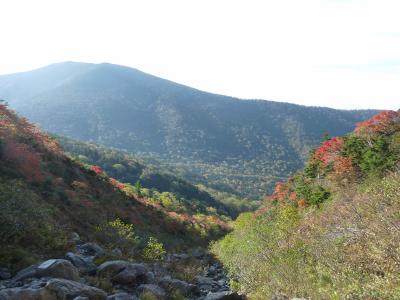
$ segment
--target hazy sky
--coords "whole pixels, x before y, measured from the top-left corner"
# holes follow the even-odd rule
[[[62,0],[0,0],[0,74],[22,71],[61,61],[107,62],[131,66],[152,74],[207,91],[245,98],[266,99],[339,108],[400,108],[400,0],[244,0],[240,1],[230,0],[144,0],[140,1]]]

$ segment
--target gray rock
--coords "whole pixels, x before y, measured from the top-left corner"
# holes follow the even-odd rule
[[[169,277],[165,277],[161,280],[160,280],[158,284],[165,290],[167,291],[169,295],[172,295],[177,292],[181,294],[182,296],[186,296],[190,294],[195,291],[196,287],[195,285],[187,283],[187,282],[181,280],[175,279],[173,279]]]
[[[144,294],[153,296],[154,298],[158,300],[162,300],[167,299],[167,296],[165,291],[160,286],[152,284],[143,284],[138,287],[137,291],[139,295],[143,295]]]
[[[93,275],[96,273],[97,266],[93,263],[91,258],[89,257],[85,257],[75,254],[71,252],[67,252],[65,256],[65,259],[71,262],[81,273]]]
[[[70,237],[71,241],[76,244],[81,244],[83,243],[80,238],[79,234],[75,232],[73,232]]]
[[[107,297],[107,300],[139,300],[136,296],[132,295],[127,294],[129,293],[125,293],[121,292],[123,293],[118,293],[111,295]]]
[[[17,288],[12,288],[4,289],[0,291],[0,300],[54,300],[58,300],[57,297],[44,288],[37,289],[31,288],[21,288],[15,287]]]
[[[62,279],[50,279],[45,288],[47,290],[56,295],[58,299],[72,299],[79,296],[88,298],[91,300],[105,300],[107,296],[105,292],[97,288],[90,286],[78,282]]]
[[[243,300],[244,298],[236,293],[237,292],[228,291],[224,291],[222,292],[208,293],[204,300]]]
[[[64,279],[56,279],[48,279],[34,280],[29,283],[19,287],[7,288],[0,291],[0,300],[58,300],[62,299],[64,300],[68,299],[81,300],[85,299],[90,300],[105,300],[107,296],[105,292],[96,288],[77,282]]]
[[[98,245],[94,243],[84,243],[86,244],[78,245],[77,248],[80,254],[87,256],[91,256],[100,257],[104,255],[105,253],[104,249]]]
[[[143,283],[147,283],[148,281],[146,268],[140,264],[134,264],[127,261],[122,261],[119,260],[115,261],[109,261],[104,263],[98,267],[97,272],[97,276],[101,278],[105,278],[109,279],[112,284],[131,285],[137,285]]]
[[[197,286],[199,290],[204,292],[215,291],[219,288],[218,284],[212,279],[208,277],[202,276],[196,276]]]
[[[51,259],[40,263],[36,264],[29,267],[20,271],[13,279],[13,281],[21,281],[30,278],[50,277],[57,278],[62,278],[77,281],[79,280],[79,274],[78,270],[70,261],[62,259]]]

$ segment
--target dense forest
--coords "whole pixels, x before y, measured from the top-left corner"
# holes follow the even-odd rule
[[[346,111],[315,107],[309,107],[269,101],[243,100],[204,92],[172,82],[126,67],[108,64],[91,64],[66,62],[27,72],[0,76],[0,98],[7,100],[12,107],[31,120],[38,123],[47,131],[57,134],[110,147],[126,150],[149,160],[156,159],[181,177],[221,192],[233,193],[250,199],[263,196],[267,191],[272,191],[274,183],[285,179],[288,175],[302,167],[310,149],[318,144],[326,132],[333,136],[344,134],[351,131],[353,124],[371,116],[375,111]]]
[[[228,193],[222,193],[201,185],[197,187],[194,185],[176,176],[173,172],[166,169],[162,169],[159,165],[150,165],[139,159],[130,153],[114,149],[106,148],[98,145],[81,142],[63,137],[57,137],[64,150],[74,159],[82,163],[101,166],[106,174],[128,185],[129,184],[136,189],[140,188],[140,194],[148,198],[156,199],[170,210],[177,211],[191,211],[191,213],[209,213],[213,211],[218,214],[232,217],[236,217],[240,212],[252,210],[258,207],[260,201],[251,201],[247,199],[243,199]]]
[[[359,123],[353,132],[342,137],[327,138],[310,155],[304,170],[296,173],[288,179],[277,184],[273,193],[265,199],[262,207],[255,212],[241,214],[234,223],[234,230],[221,240],[212,244],[211,249],[232,275],[231,286],[244,293],[251,299],[285,299],[296,297],[311,299],[400,299],[399,287],[400,257],[399,246],[400,172],[400,112],[386,111],[376,115],[370,119]]]

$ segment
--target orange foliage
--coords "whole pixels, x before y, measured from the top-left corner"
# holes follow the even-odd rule
[[[392,125],[400,122],[400,111],[384,111],[380,113],[365,121],[357,123],[355,131],[358,134],[363,134],[382,133],[386,133]]]
[[[6,160],[11,161],[17,164],[22,174],[29,180],[35,182],[41,182],[43,179],[43,175],[41,169],[41,161],[39,155],[33,152],[29,149],[28,145],[14,142],[15,141],[7,141],[4,148],[4,156]]]
[[[335,173],[339,175],[343,174],[350,173],[353,171],[353,165],[352,158],[350,157],[346,157],[340,156],[338,157],[337,157],[334,163],[334,169]]]
[[[125,184],[124,184],[113,178],[110,178],[109,180],[111,184],[112,185],[116,188],[120,190],[124,189],[125,188]]]
[[[297,203],[299,207],[303,208],[307,207],[307,203],[305,199],[301,199],[297,201]]]

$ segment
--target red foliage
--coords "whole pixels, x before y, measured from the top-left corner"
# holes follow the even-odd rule
[[[109,180],[112,185],[116,188],[120,190],[124,189],[125,188],[125,184],[124,184],[113,178],[110,178]]]
[[[315,159],[320,160],[318,161],[322,162],[323,166],[326,166],[333,162],[338,156],[340,152],[343,147],[344,142],[342,138],[338,137],[334,137],[334,138],[328,140],[322,143],[322,145],[318,148],[316,150],[314,155]]]
[[[90,167],[90,170],[94,172],[98,175],[101,175],[103,172],[103,170],[100,166],[94,165]]]
[[[39,155],[33,152],[29,149],[28,145],[14,142],[15,141],[7,141],[4,150],[4,156],[6,160],[11,161],[17,164],[21,172],[29,181],[38,182],[43,181],[43,175],[41,169],[41,161]]]
[[[400,111],[384,111],[380,113],[365,121],[357,123],[355,130],[356,134],[362,134],[383,133],[387,133],[391,126],[395,124],[400,122]]]

